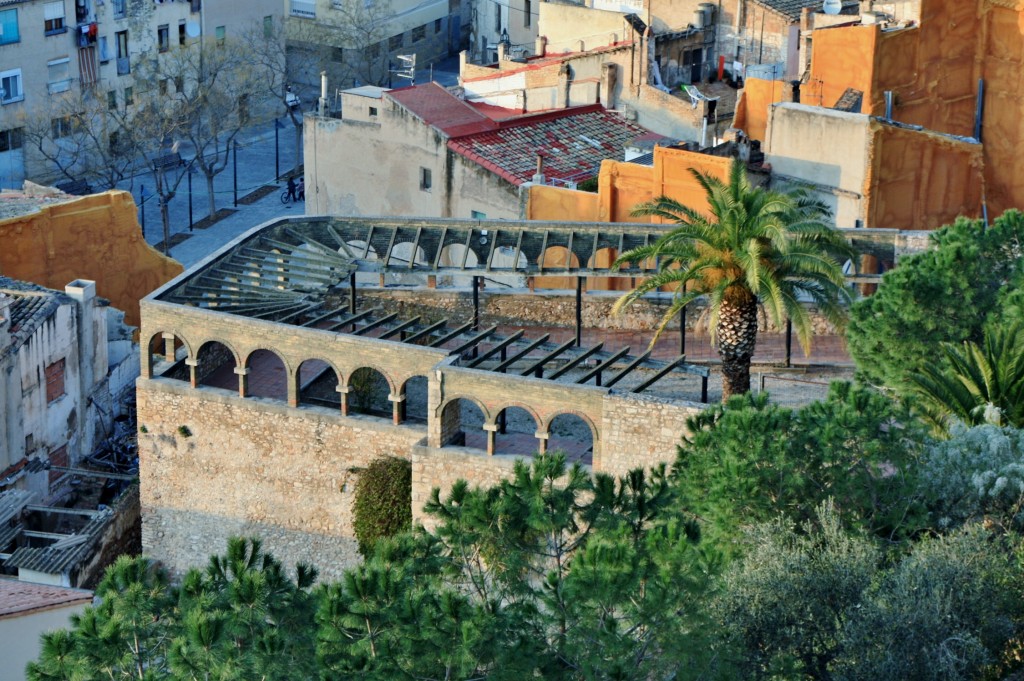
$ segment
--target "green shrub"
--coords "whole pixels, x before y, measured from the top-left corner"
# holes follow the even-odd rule
[[[355,489],[354,514],[354,528],[360,552],[364,557],[369,557],[379,539],[392,536],[411,529],[411,463],[407,460],[390,457],[383,457],[375,460],[361,473]]]

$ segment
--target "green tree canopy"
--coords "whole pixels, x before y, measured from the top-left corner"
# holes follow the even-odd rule
[[[878,292],[853,304],[847,337],[849,350],[856,363],[859,376],[876,386],[887,386],[902,394],[910,394],[909,376],[935,363],[939,343],[981,342],[986,321],[1002,322],[1004,301],[1010,314],[1019,317],[1024,297],[1019,293],[1024,265],[1024,213],[1014,210],[1003,214],[987,229],[982,221],[962,218],[932,234],[930,251],[901,258],[898,267],[884,274]]]

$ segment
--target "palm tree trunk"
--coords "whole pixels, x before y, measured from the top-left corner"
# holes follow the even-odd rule
[[[725,300],[721,303],[719,318],[716,329],[720,354],[722,361],[722,373],[723,381],[722,398],[723,402],[733,395],[740,395],[750,391],[750,365],[756,341],[757,325],[757,298],[750,297],[739,300]]]

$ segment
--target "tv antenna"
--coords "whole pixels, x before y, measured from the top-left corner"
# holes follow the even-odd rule
[[[401,64],[401,69],[393,70],[390,72],[401,78],[407,78],[413,84],[415,81],[416,54],[410,55],[395,55]]]

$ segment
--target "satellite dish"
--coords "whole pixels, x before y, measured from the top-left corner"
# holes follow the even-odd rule
[[[828,15],[838,15],[842,9],[842,0],[824,0],[822,8],[823,12]]]
[[[201,31],[200,27],[197,22],[193,21],[187,21],[185,28],[185,32],[188,37],[195,38],[201,35]]]

